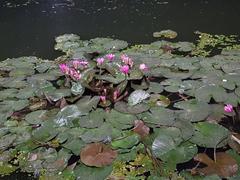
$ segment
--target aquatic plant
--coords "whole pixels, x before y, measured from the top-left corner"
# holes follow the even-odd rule
[[[124,178],[135,179],[184,178],[188,179],[204,175],[208,178],[239,178],[239,133],[240,73],[239,50],[224,49],[221,54],[211,57],[190,57],[196,46],[192,43],[186,42],[177,42],[157,41],[147,45],[128,47],[127,42],[108,38],[97,38],[87,41],[81,40],[79,36],[71,34],[56,37],[56,49],[66,53],[55,61],[49,61],[34,57],[24,57],[8,59],[0,62],[0,153],[2,174],[9,173],[17,169],[47,178],[66,179],[89,179]],[[180,164],[194,162],[189,171],[185,170],[178,172]],[[206,164],[206,167],[199,167],[199,162]],[[208,154],[201,149],[207,149]]]

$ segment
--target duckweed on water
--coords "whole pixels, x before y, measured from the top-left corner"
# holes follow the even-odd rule
[[[55,49],[66,53],[54,61],[45,60],[35,57],[24,57],[8,59],[0,62],[0,147],[1,169],[0,174],[5,175],[19,169],[24,172],[32,173],[42,179],[82,179],[115,179],[119,178],[132,179],[154,179],[169,178],[182,179],[190,177],[198,179],[223,177],[233,179],[239,177],[239,141],[238,137],[239,133],[240,95],[240,51],[236,47],[234,37],[210,36],[202,33],[201,38],[208,37],[208,48],[222,46],[220,54],[208,57],[214,49],[205,50],[207,44],[200,39],[197,45],[187,42],[169,42],[160,40],[147,45],[141,45],[129,47],[127,42],[108,38],[97,38],[89,40],[81,40],[79,36],[71,34],[67,34],[57,37]],[[194,165],[200,162],[209,165],[208,157],[204,150],[205,147],[214,158],[211,162],[215,166],[208,166],[204,169]],[[192,161],[191,167],[178,173],[179,167]],[[229,112],[223,111],[226,104],[233,105],[233,111]],[[230,154],[226,151],[230,145],[232,149]],[[190,169],[191,174],[186,171]]]

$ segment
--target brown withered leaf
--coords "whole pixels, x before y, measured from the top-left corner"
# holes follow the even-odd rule
[[[81,150],[80,157],[81,161],[86,165],[89,166],[102,167],[111,164],[117,156],[117,151],[112,150],[111,148],[106,145],[102,143],[92,143],[87,145]]]
[[[240,134],[234,133],[232,133],[231,138],[228,139],[228,145],[237,152],[240,153]]]
[[[144,124],[144,122],[140,120],[135,120],[134,122],[134,126],[133,131],[141,136],[141,138],[142,138],[148,135],[150,130],[150,128]]]
[[[195,156],[194,159],[195,160],[207,165],[206,167],[193,169],[192,171],[193,171],[199,174],[206,175],[211,175],[216,174],[223,178],[231,177],[232,176],[236,174],[238,170],[238,165],[236,160],[226,153],[222,152],[217,152],[216,155],[216,162],[204,153],[200,153]]]

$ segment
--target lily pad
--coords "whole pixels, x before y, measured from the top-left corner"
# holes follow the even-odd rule
[[[132,92],[128,98],[128,104],[131,106],[133,106],[140,103],[144,100],[148,98],[149,96],[150,98],[150,94],[145,91],[141,90],[134,90],[136,91]]]
[[[77,83],[73,82],[72,81],[72,85],[71,90],[72,94],[77,95],[82,95],[84,92],[85,88],[78,82]]]
[[[227,129],[220,125],[206,122],[200,122],[196,124],[195,125],[195,132],[193,136],[190,140],[191,142],[203,147],[211,148],[222,147],[226,145],[228,140],[229,131]],[[210,137],[212,138],[209,138]]]
[[[99,168],[95,167],[89,167],[82,164],[79,165],[75,168],[74,173],[77,179],[91,180],[96,179],[105,179],[111,174],[112,170],[112,166],[107,166]]]
[[[114,110],[111,110],[111,112],[106,114],[106,121],[110,123],[114,127],[118,129],[127,129],[133,126],[134,120],[138,119],[136,118],[137,117],[131,114],[124,114]]]
[[[113,148],[119,148],[126,149],[130,148],[139,143],[140,139],[140,136],[137,134],[133,134],[125,137],[120,138],[119,140],[117,139],[118,140],[113,140],[111,144]]]
[[[98,103],[99,103],[100,99],[100,97],[98,96],[92,96],[94,97],[89,96],[85,96],[83,97],[75,103],[76,105],[82,113],[87,113],[91,111],[91,110],[96,108]]]
[[[169,110],[162,107],[154,107],[150,109],[150,113],[148,112],[143,113],[138,117],[141,117],[142,120],[149,125],[154,126],[162,126],[160,125],[167,126],[171,126],[175,121],[175,116],[174,111]]]
[[[162,155],[160,158],[163,161],[165,161],[165,163],[168,167],[168,169],[176,170],[175,169],[177,164],[186,162],[190,160],[197,154],[198,150],[196,145],[188,142],[185,142],[181,144],[174,149],[171,150]]]
[[[58,127],[59,125],[59,127],[66,126],[73,126],[73,120],[74,120],[82,116],[83,115],[85,115],[79,110],[78,106],[74,105],[70,105],[66,106],[62,109],[61,110],[57,115],[56,119],[54,120]]]
[[[43,120],[43,117],[47,118],[46,117],[46,112],[48,111],[44,110],[37,110],[39,111],[35,111],[30,113],[25,116],[25,119],[28,123],[33,124],[41,124]]]
[[[144,103],[137,104],[133,106],[129,106],[129,104],[122,101],[120,101],[114,104],[114,109],[122,113],[137,114],[144,112],[150,109],[150,106],[148,104]]]
[[[90,113],[89,115],[83,116],[79,119],[79,124],[81,127],[88,128],[96,128],[102,125],[104,121],[105,115],[105,111],[101,109],[100,110],[99,108],[95,110]]]
[[[205,102],[200,102],[193,99],[194,100],[185,101],[181,101],[174,104],[175,109],[176,108],[183,109],[185,110],[181,112],[183,113],[180,113],[180,118],[187,119],[185,120],[190,120],[191,122],[195,122],[205,120],[208,116],[210,113],[210,106]]]

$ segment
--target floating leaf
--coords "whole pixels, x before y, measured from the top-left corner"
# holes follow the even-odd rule
[[[97,128],[91,129],[84,133],[80,136],[82,140],[86,143],[98,142],[103,141],[110,138],[111,140],[113,132],[113,127],[110,125],[106,123],[103,124],[103,125]]]
[[[144,100],[148,98],[150,95],[150,94],[145,91],[141,90],[134,90],[136,91],[132,92],[128,98],[128,104],[131,106],[133,106],[140,103]]]
[[[40,111],[35,111],[30,113],[25,116],[25,119],[28,123],[33,124],[41,124],[44,118],[46,118],[46,112],[48,111],[44,110],[38,110]]]
[[[0,149],[1,151],[7,149],[14,141],[17,137],[16,134],[8,134],[6,135],[2,137],[1,136],[0,143]]]
[[[154,37],[158,38],[161,37],[173,39],[177,37],[177,32],[170,30],[163,30],[159,32],[154,32],[153,34],[153,38]]]
[[[84,92],[85,88],[78,82],[77,83],[73,82],[72,81],[72,85],[71,90],[72,94],[77,95],[82,95]]]
[[[176,108],[183,109],[185,110],[181,112],[183,113],[180,113],[180,118],[187,119],[185,120],[190,120],[191,122],[195,122],[205,120],[210,113],[210,106],[205,102],[196,101],[194,98],[193,100],[183,101],[178,102],[174,104],[175,109]]]
[[[84,115],[79,109],[76,105],[70,105],[66,106],[62,109],[61,110],[57,115],[56,119],[54,120],[57,125],[61,127],[62,126],[72,126],[73,120],[74,120],[82,116],[83,115]]]
[[[131,114],[127,114],[121,113],[117,111],[113,110],[111,110],[111,112],[106,114],[106,121],[110,123],[114,127],[118,129],[127,129],[133,126],[133,123],[135,119],[136,121],[136,116],[135,116]]]
[[[80,164],[82,165],[79,165],[74,169],[74,173],[77,179],[91,180],[104,179],[105,179],[111,174],[112,170],[112,166],[108,166],[97,168],[85,166],[86,165]]]
[[[94,97],[89,96],[85,96],[83,97],[74,104],[79,108],[79,110],[83,113],[87,113],[93,109],[95,109],[100,100],[100,97],[98,96],[92,96]]]
[[[145,123],[157,126],[165,125],[166,126],[171,126],[175,121],[175,116],[174,111],[172,111],[168,109],[161,107],[154,107],[150,109],[150,112],[147,112],[143,113],[139,116]]]
[[[227,129],[220,125],[206,122],[200,122],[196,124],[195,125],[195,132],[193,136],[190,140],[191,142],[203,147],[211,148],[222,147],[226,145],[227,143],[229,132]],[[212,138],[209,138],[210,137]]]
[[[142,138],[148,135],[150,131],[150,128],[144,124],[144,122],[140,120],[135,120],[134,122],[134,126],[133,131],[141,136],[141,138]]]
[[[113,150],[109,147],[106,145],[102,143],[91,143],[93,144],[89,144],[81,150],[80,156],[81,160],[85,165],[98,167],[102,167],[111,164],[117,156],[117,152]]]
[[[105,111],[101,109],[100,110],[99,108],[95,110],[90,113],[89,115],[83,116],[79,119],[79,124],[81,127],[88,128],[96,128],[102,125],[104,120],[105,115]]]
[[[177,164],[186,162],[190,160],[197,154],[198,150],[196,145],[188,142],[185,142],[181,144],[174,149],[171,150],[162,155],[160,158],[163,161],[165,161],[165,163],[168,167],[168,169],[176,170],[175,169]]]
[[[197,154],[194,158],[194,160],[198,161],[207,165],[207,167],[199,168],[193,170],[196,171],[196,172],[201,174],[208,175],[216,174],[224,178],[230,177],[237,174],[238,169],[238,165],[235,159],[234,159],[229,155],[227,153],[221,152],[217,152],[216,155],[216,162],[209,158],[206,154],[202,153]]]
[[[134,114],[138,114],[146,111],[149,110],[150,106],[148,104],[144,103],[137,104],[133,106],[129,106],[129,104],[122,101],[120,101],[114,104],[114,109],[120,112],[125,113]]]
[[[138,134],[134,134],[124,137],[120,138],[122,139],[113,140],[111,144],[113,148],[119,148],[126,149],[130,148],[139,143],[140,137]]]

